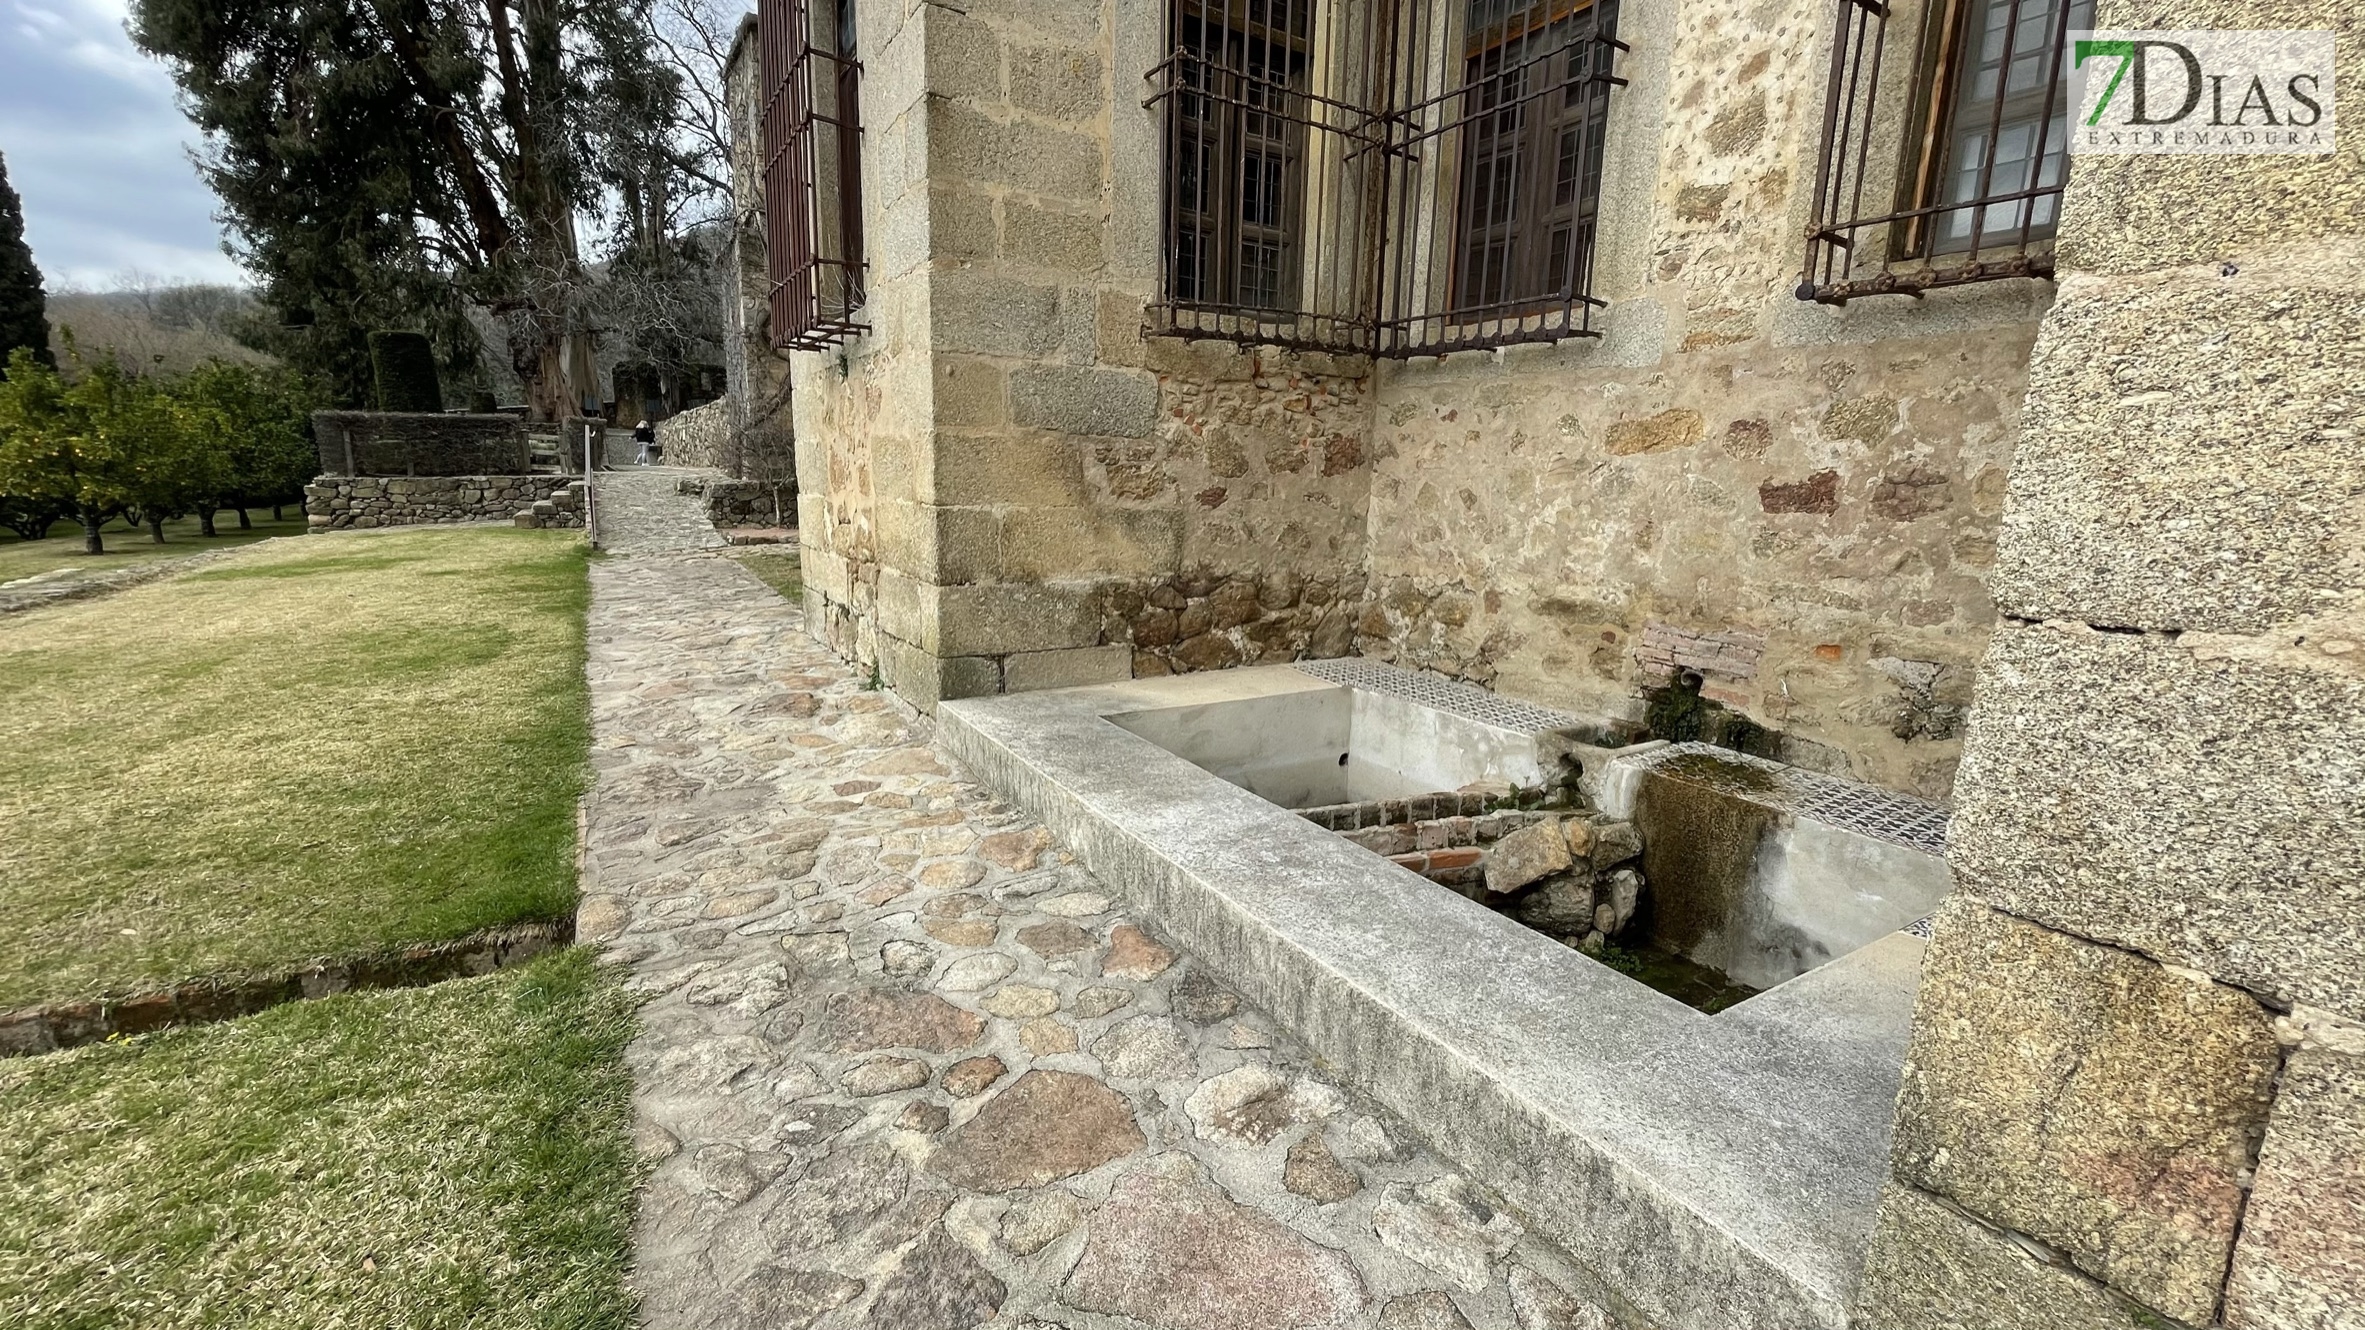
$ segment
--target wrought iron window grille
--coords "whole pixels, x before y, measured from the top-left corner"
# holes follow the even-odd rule
[[[1336,0],[1171,0],[1169,56],[1149,72],[1149,107],[1162,108],[1164,148],[1161,294],[1149,312],[1151,333],[1400,358],[1596,335],[1591,278],[1609,95],[1616,86],[1616,0],[1372,0],[1356,22]]]
[[[855,0],[758,0],[763,205],[767,250],[769,339],[777,349],[821,350],[869,330],[856,316],[865,301],[866,267],[862,219],[860,93],[862,65],[856,55]]]
[[[1868,295],[1906,294],[1986,280],[2054,275],[2052,244],[2066,171],[2069,109],[2063,57],[2068,31],[2092,26],[2093,0],[1838,0],[1818,167],[1797,298],[1835,305]],[[1904,63],[1909,77],[1883,79],[1884,70]]]

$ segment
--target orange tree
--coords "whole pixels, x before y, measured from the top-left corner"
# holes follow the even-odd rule
[[[109,517],[135,507],[149,520],[151,531],[161,541],[162,514],[174,512],[189,488],[192,451],[181,414],[157,386],[123,371],[109,359],[89,365],[80,378],[69,383],[22,346],[11,353],[7,376],[0,380],[0,495],[62,507],[82,523],[87,554],[104,553],[100,527]]]

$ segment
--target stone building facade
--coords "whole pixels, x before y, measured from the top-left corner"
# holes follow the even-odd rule
[[[716,467],[739,479],[776,483],[794,480],[796,463],[789,360],[771,346],[765,302],[768,285],[761,203],[760,126],[754,45],[757,27],[752,13],[741,23],[728,58],[725,86],[733,143],[730,165],[735,194],[732,242],[721,258],[719,280],[724,306],[723,352],[726,392],[719,402],[724,422],[700,421],[690,464]]]
[[[1794,298],[1823,92],[1811,48],[1829,0],[1788,0],[1737,24],[1663,0],[1628,5],[1619,16],[1623,86],[1611,99],[1594,290],[1609,303],[1600,338],[1406,361],[1144,335],[1161,268],[1159,111],[1141,104],[1166,40],[1164,4],[981,0],[962,4],[859,4],[869,331],[827,351],[791,355],[810,594],[835,643],[915,702],[1155,672],[1354,652],[1440,672],[1583,713],[1636,721],[1682,660],[1704,659],[1703,693],[1769,731],[1778,757],[1937,797],[1950,787],[1973,666],[1994,623],[1987,585],[2032,342],[2053,288],[2027,278],[1832,308]],[[741,59],[739,104],[754,108],[754,61]]]
[[[2079,157],[2061,206],[2058,284],[2027,276],[1828,306],[1794,295],[1823,146],[1827,59],[1843,4],[1624,4],[1592,266],[1601,337],[1409,360],[1151,335],[1162,267],[1161,127],[1143,79],[1169,51],[1169,6],[1144,0],[858,0],[867,328],[836,347],[790,356],[809,621],[913,703],[1338,653],[1375,656],[1600,718],[1640,723],[1671,680],[1751,722],[1771,756],[1955,803],[1952,894],[1928,951],[1893,1160],[1854,1315],[1865,1330],[2222,1325],[2232,1330],[2345,1330],[2365,1324],[2365,731],[2365,469],[2353,429],[2365,353],[2365,171],[2353,146],[2324,157]],[[2208,0],[2177,11],[2175,26],[2337,30],[2343,111],[2365,86],[2355,5]],[[2100,0],[2094,28],[2160,26],[2154,11]]]
[[[2002,615],[1982,665],[1948,854],[1956,883],[1927,958],[1896,1126],[1895,1181],[1883,1201],[1857,1317],[1868,1330],[1977,1325],[2223,1325],[2239,1330],[2317,1330],[2365,1323],[2365,767],[2350,741],[2365,714],[2364,465],[2351,426],[2365,361],[2365,181],[2349,148],[2334,157],[2081,157],[2065,201],[2061,294],[2040,335],[1991,587]],[[2340,80],[2363,78],[2354,6],[2209,3],[2179,13],[2189,27],[2325,27],[2340,33]]]

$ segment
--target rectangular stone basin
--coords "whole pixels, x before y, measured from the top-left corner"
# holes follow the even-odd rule
[[[1549,776],[1534,731],[1440,709],[1398,693],[1334,686],[1283,690],[1209,703],[1151,707],[1108,715],[1107,721],[1281,807],[1297,809],[1452,790],[1484,780],[1524,786],[1540,784]]]
[[[941,703],[941,739],[978,778],[1044,822],[1145,917],[1290,1028],[1338,1073],[1397,1112],[1446,1156],[1499,1191],[1634,1310],[1668,1330],[1843,1330],[1881,1182],[1923,942],[1895,927],[1929,886],[1861,885],[1889,913],[1851,924],[1872,937],[1715,1016],[1705,1015],[1299,817],[1284,806],[1406,794],[1549,771],[1575,718],[1359,661],[1263,667]],[[1588,754],[1598,798],[1636,812],[1650,798],[1654,750]],[[1814,822],[1787,804],[1768,813],[1768,824]],[[1847,866],[1841,872],[1884,873],[1877,853]]]

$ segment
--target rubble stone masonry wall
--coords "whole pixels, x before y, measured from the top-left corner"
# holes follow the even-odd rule
[[[1157,122],[1136,93],[1164,50],[1159,5],[978,2],[864,7],[872,333],[796,365],[809,584],[831,640],[914,700],[1356,650],[1607,719],[1637,719],[1670,672],[1657,643],[1688,637],[1755,643],[1703,670],[1704,695],[1778,734],[1782,757],[1942,799],[1950,786],[1973,665],[1993,623],[1986,588],[2031,341],[2051,288],[2026,280],[1827,310],[1793,298],[1821,91],[1798,51],[1823,39],[1827,5],[1785,0],[1767,24],[1735,25],[1659,2],[1627,7],[1628,86],[1614,100],[1596,289],[1613,302],[1599,339],[1405,364],[1142,336],[1159,263]]]
[[[1986,588],[2035,331],[2051,289],[2030,279],[1822,308],[1794,297],[1818,146],[1829,0],[1779,0],[1738,23],[1730,6],[1628,5],[1619,17],[1628,85],[1613,95],[1594,291],[1612,302],[1596,339],[1383,365],[1374,379],[1368,601],[1360,626],[1362,652],[1584,714],[1637,721],[1681,655],[1697,659],[1705,696],[1780,734],[1784,759],[1943,800],[1960,752],[1959,720],[1993,617]],[[1743,650],[1678,652],[1676,641],[1747,644]]]
[[[725,469],[730,460],[733,434],[732,402],[725,397],[667,418],[656,425],[655,434],[665,463],[672,466]]]
[[[360,477],[323,476],[305,488],[305,507],[308,530],[324,530],[489,521],[511,521],[521,513],[538,512],[546,526],[581,526],[581,478],[558,475],[479,475],[475,476]],[[550,504],[546,513],[536,506]]]
[[[861,0],[870,331],[829,352],[793,356],[803,534],[815,620],[833,643],[913,701],[1354,650],[1601,718],[1636,721],[1678,668],[1673,641],[1742,643],[1699,670],[1706,700],[1747,715],[1784,759],[1944,800],[1951,788],[1974,666],[1995,623],[1987,586],[2035,332],[2053,288],[2023,278],[1828,309],[1793,297],[1818,143],[1827,0],[1779,0],[1741,24],[1721,9],[1644,0],[1621,11],[1624,86],[1613,97],[1594,290],[1610,302],[1596,339],[1403,363],[1143,337],[1160,261],[1159,135],[1141,76],[1166,54],[1162,5],[980,0],[960,5]]]

